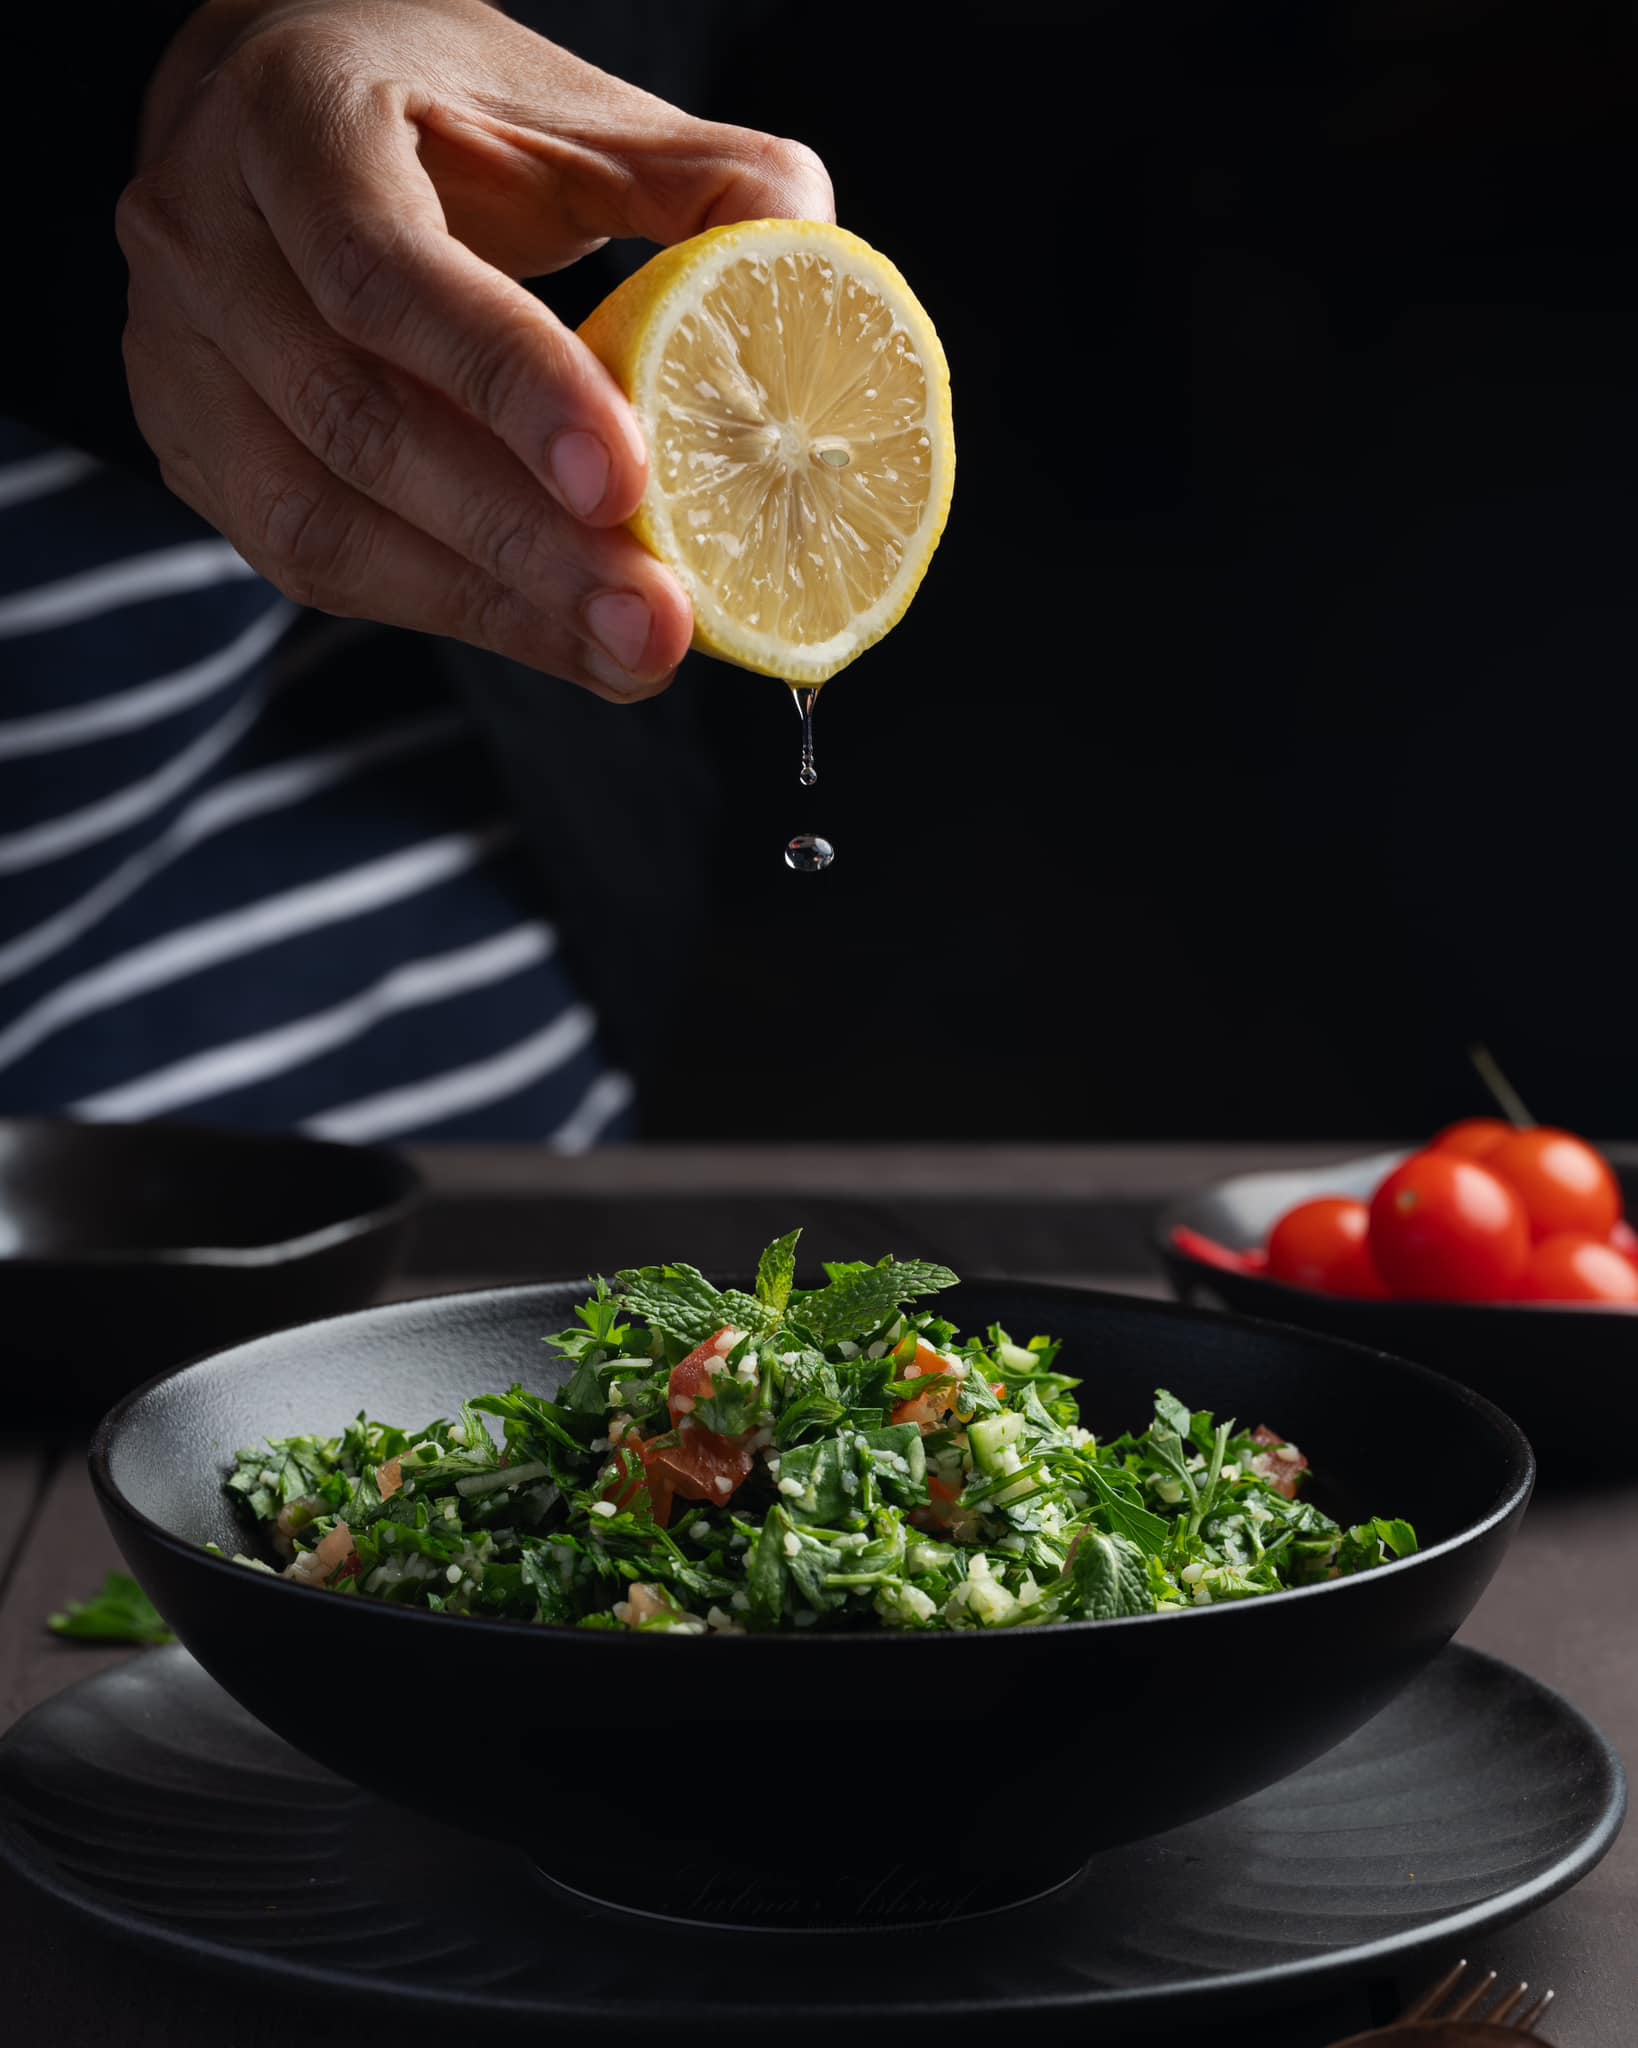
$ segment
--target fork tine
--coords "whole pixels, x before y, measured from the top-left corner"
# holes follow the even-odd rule
[[[1491,1970],[1485,1974],[1467,1996],[1439,2017],[1446,2020],[1455,2020],[1467,2017],[1488,1997],[1498,1980],[1498,1972]]]
[[[1401,2017],[1403,2021],[1410,2022],[1428,2017],[1432,2011],[1461,1980],[1467,1969],[1467,1959],[1459,1960],[1441,1980],[1403,2013]]]
[[[1495,2025],[1505,2025],[1529,1995],[1528,1983],[1521,1983],[1485,2016],[1488,2023]]]
[[[1555,1993],[1550,1989],[1545,1991],[1532,2007],[1512,2023],[1521,2034],[1529,2034],[1554,2000]]]

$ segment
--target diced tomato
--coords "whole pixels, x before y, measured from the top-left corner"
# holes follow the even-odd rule
[[[653,1519],[660,1528],[668,1525],[673,1491],[668,1473],[651,1466],[647,1443],[634,1428],[627,1432],[624,1444],[611,1447],[619,1460],[600,1496],[622,1510],[632,1508],[643,1495],[647,1494]],[[621,1451],[634,1451],[643,1462],[640,1474],[630,1473],[627,1459],[618,1456]]]
[[[1278,1456],[1279,1449],[1294,1450],[1283,1438],[1262,1424],[1250,1433],[1253,1441],[1264,1447],[1251,1461],[1251,1469],[1270,1484],[1274,1490],[1288,1500],[1296,1498],[1300,1475],[1308,1470],[1308,1459],[1299,1452],[1287,1457]]]
[[[714,1375],[723,1369],[727,1356],[744,1334],[731,1328],[723,1328],[671,1369],[668,1392],[668,1403],[673,1424],[680,1424],[684,1417],[691,1414],[698,1400],[709,1396]]]
[[[667,1433],[645,1445],[644,1457],[651,1490],[657,1480],[668,1486],[671,1493],[682,1498],[723,1506],[751,1474],[756,1456],[751,1433],[736,1437],[724,1436],[698,1425]]]
[[[893,1425],[915,1423],[924,1435],[943,1428],[958,1399],[958,1384],[946,1378],[932,1383],[926,1392],[913,1395],[895,1405],[891,1412],[890,1420]]]
[[[960,1480],[947,1479],[930,1470],[927,1478],[930,1500],[928,1507],[912,1509],[909,1519],[917,1526],[950,1541],[961,1542],[978,1535],[981,1525],[977,1512],[961,1504],[962,1486]]]
[[[926,1379],[929,1383],[926,1391],[912,1393],[894,1407],[890,1415],[891,1424],[915,1423],[924,1435],[943,1428],[950,1413],[956,1408],[960,1391],[959,1383],[951,1377],[948,1364],[937,1351],[918,1338],[913,1359],[901,1369],[900,1378],[906,1380]]]

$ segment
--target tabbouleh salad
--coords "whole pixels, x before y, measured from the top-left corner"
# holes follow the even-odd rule
[[[582,1627],[696,1635],[810,1628],[989,1629],[1136,1615],[1254,1597],[1373,1567],[1417,1548],[1407,1522],[1380,1518],[1344,1529],[1301,1496],[1308,1459],[1271,1430],[1221,1422],[1161,1389],[1142,1432],[1099,1440],[1083,1426],[1057,1342],[1039,1335],[1020,1343],[999,1326],[963,1340],[945,1317],[915,1304],[958,1283],[946,1267],[918,1261],[826,1264],[823,1287],[795,1287],[795,1231],[763,1252],[752,1293],[719,1290],[690,1265],[645,1266],[597,1282],[572,1328],[546,1340],[571,1367],[555,1400],[518,1386],[463,1402],[460,1414],[410,1431],[360,1416],[336,1438],[293,1437],[241,1452],[227,1484],[301,1584],[448,1613]]]

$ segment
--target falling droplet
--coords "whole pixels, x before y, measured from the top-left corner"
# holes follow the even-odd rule
[[[785,862],[791,869],[804,872],[818,872],[828,867],[834,859],[834,848],[826,839],[814,834],[801,834],[790,840],[785,849]]]
[[[818,692],[816,688],[805,688],[794,692],[802,724],[802,741],[799,779],[804,787],[811,787],[817,782],[817,772],[814,761],[812,715]]]

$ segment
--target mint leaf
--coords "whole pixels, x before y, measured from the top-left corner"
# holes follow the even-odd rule
[[[70,1602],[65,1610],[48,1616],[47,1625],[54,1633],[72,1638],[153,1645],[169,1644],[177,1640],[135,1579],[119,1572],[107,1573],[101,1592],[88,1601]]]
[[[707,1341],[732,1320],[724,1296],[692,1265],[680,1264],[621,1270],[616,1276],[616,1285],[621,1291],[623,1308],[644,1318],[654,1327],[694,1347]]]
[[[1158,1388],[1155,1393],[1155,1415],[1161,1427],[1171,1431],[1180,1439],[1188,1439],[1191,1435],[1192,1416],[1189,1408],[1166,1390]]]
[[[1154,1611],[1144,1553],[1124,1536],[1088,1528],[1077,1541],[1069,1566],[1081,1609],[1088,1619],[1101,1620]]]
[[[957,1276],[945,1266],[923,1261],[900,1262],[889,1258],[874,1267],[839,1269],[827,1288],[791,1297],[789,1314],[823,1344],[868,1337],[910,1299],[958,1285]]]
[[[772,1312],[775,1324],[783,1318],[793,1285],[795,1269],[795,1247],[802,1233],[800,1227],[773,1242],[761,1254],[758,1264],[755,1286],[756,1297]]]

